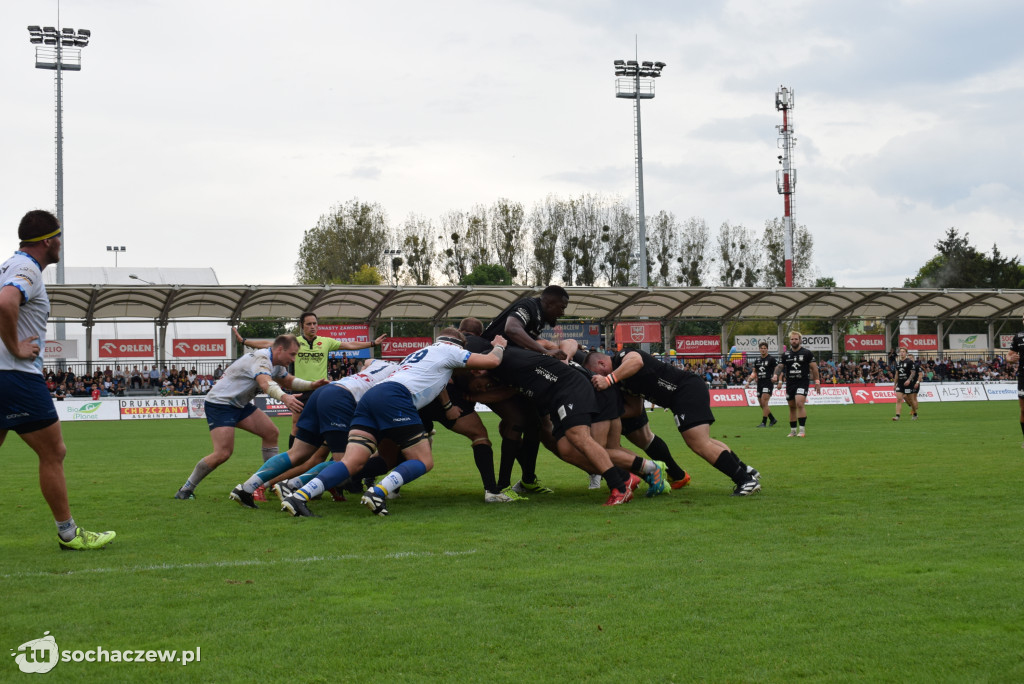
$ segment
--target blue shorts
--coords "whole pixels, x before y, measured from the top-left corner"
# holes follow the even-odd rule
[[[296,437],[307,443],[317,446],[326,441],[333,453],[341,453],[345,450],[352,417],[356,409],[356,400],[349,390],[338,385],[329,384],[314,391],[304,406],[296,427]]]
[[[369,389],[359,402],[351,423],[353,429],[360,429],[379,437],[383,436],[390,430],[399,430],[403,433],[408,432],[408,428],[422,427],[422,421],[414,404],[409,390],[398,382],[383,382]]]
[[[207,400],[204,404],[206,419],[210,430],[221,427],[234,427],[239,423],[251,415],[257,410],[251,402],[241,409],[230,405],[213,403]]]
[[[19,434],[29,433],[49,426],[59,420],[58,416],[42,375],[12,370],[0,371],[0,430],[13,430]]]

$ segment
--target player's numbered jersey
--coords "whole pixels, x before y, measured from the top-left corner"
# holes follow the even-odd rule
[[[918,370],[915,360],[908,357],[907,359],[899,361],[897,364],[898,382],[906,382],[913,376],[915,376]]]
[[[248,353],[241,357],[231,364],[206,396],[206,401],[215,404],[230,405],[239,408],[245,407],[260,391],[256,378],[260,375],[267,375],[274,380],[286,377],[289,373],[286,367],[272,364],[272,347]]]
[[[454,370],[465,366],[472,353],[453,344],[440,342],[412,353],[400,362],[398,370],[382,382],[397,382],[406,387],[411,394],[416,409],[421,409],[437,397],[447,384]]]
[[[519,321],[527,334],[534,340],[538,339],[545,325],[542,314],[540,298],[530,298],[516,301],[495,318],[484,331],[481,336],[488,341],[493,340],[496,335],[504,335],[507,321],[509,317],[514,317]],[[510,345],[516,346],[513,341],[509,340]]]
[[[810,365],[814,360],[813,354],[805,348],[801,348],[796,351],[788,350],[782,354],[780,361],[784,368],[785,375],[787,380],[796,382],[810,380]]]
[[[776,369],[777,363],[776,359],[769,354],[767,357],[758,357],[752,364],[757,376],[757,380],[761,382],[771,381]]]
[[[352,394],[357,402],[359,401],[369,388],[393,375],[398,370],[399,365],[392,362],[380,360],[373,360],[370,364],[358,373],[338,380],[331,383],[346,388]]]
[[[5,344],[0,344],[0,370],[14,370],[42,374],[43,360],[43,351],[45,347],[46,325],[50,309],[50,305],[43,281],[41,268],[36,260],[25,252],[17,251],[0,266],[0,288],[11,286],[17,288],[21,293],[21,305],[19,311],[16,337],[18,341],[35,336],[40,352],[35,362],[25,359],[20,359],[11,354]]]

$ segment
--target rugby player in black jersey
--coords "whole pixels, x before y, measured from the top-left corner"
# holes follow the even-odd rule
[[[550,285],[543,290],[540,297],[526,298],[516,301],[499,314],[479,335],[488,342],[499,334],[507,339],[509,346],[530,350],[564,360],[566,355],[553,343],[539,337],[546,324],[554,328],[569,303],[569,296],[565,289],[556,285]],[[542,494],[554,493],[551,489],[541,484],[536,475],[536,462],[540,444],[539,423],[535,411],[519,397],[515,397],[492,409],[503,419],[498,429],[502,442],[497,485],[504,490],[509,484],[514,461],[519,461],[522,472],[520,481],[513,486],[513,490],[522,495],[529,493]]]
[[[769,404],[774,387],[773,382],[777,361],[774,357],[769,354],[769,346],[767,341],[760,341],[759,346],[760,357],[752,363],[753,370],[746,383],[756,379],[758,401],[762,411],[762,420],[757,428],[773,427],[778,422],[771,412]]]
[[[640,396],[671,411],[674,415],[677,427],[688,447],[732,480],[735,485],[733,495],[746,496],[760,491],[760,473],[740,460],[736,454],[724,443],[710,437],[710,425],[715,421],[710,406],[710,395],[705,380],[691,372],[663,363],[647,353],[639,350],[622,350],[612,357],[598,352],[592,353],[586,359],[586,367],[596,374],[591,381],[597,390],[603,391],[619,383],[625,392]]]
[[[910,405],[912,413],[912,420],[918,420],[918,404],[917,395],[920,388],[921,374],[920,369],[916,361],[908,356],[908,348],[900,346],[899,355],[896,365],[896,379],[894,383],[894,389],[897,401],[893,421],[899,421],[901,416],[901,410],[904,402]]]
[[[790,425],[791,429],[786,437],[805,437],[805,426],[807,417],[805,404],[811,380],[820,391],[820,381],[817,364],[811,352],[802,347],[802,334],[793,330],[789,334],[789,349],[781,355],[775,376],[776,380],[785,376]]]
[[[627,503],[641,480],[636,475],[627,473],[613,464],[612,459],[605,447],[594,439],[591,430],[594,415],[600,411],[593,391],[583,374],[552,356],[509,346],[502,364],[487,373],[506,386],[518,388],[520,394],[535,405],[540,413],[548,416],[552,424],[552,434],[558,454],[564,459],[588,471],[601,473],[611,491],[605,506]],[[573,456],[573,448],[583,456],[584,462]]]

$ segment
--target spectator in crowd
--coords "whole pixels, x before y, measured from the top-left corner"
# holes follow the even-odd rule
[[[161,386],[160,372],[157,366],[155,364],[149,372],[149,377],[150,387],[153,389],[159,389]]]
[[[98,385],[94,383],[91,387],[90,395],[92,400],[97,400],[101,397],[101,392]]]
[[[142,376],[140,371],[137,365],[133,367],[130,377],[130,389],[142,389]]]
[[[54,391],[54,396],[57,401],[64,401],[67,393],[64,384],[58,384]]]
[[[215,369],[213,373],[213,381],[215,382],[219,380],[223,374],[223,369],[221,365],[218,365]]]

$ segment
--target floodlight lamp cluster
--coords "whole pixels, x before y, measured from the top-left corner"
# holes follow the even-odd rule
[[[82,48],[88,45],[91,35],[91,31],[87,29],[80,29],[76,32],[74,28],[63,28],[59,30],[54,27],[42,27],[34,25],[27,27],[30,35],[30,43],[34,44],[55,45],[60,45],[64,47],[73,47]]]
[[[617,76],[648,78],[656,78],[661,76],[661,71],[667,65],[662,61],[655,62],[647,61],[639,62],[636,60],[623,60],[614,60],[615,74]]]

